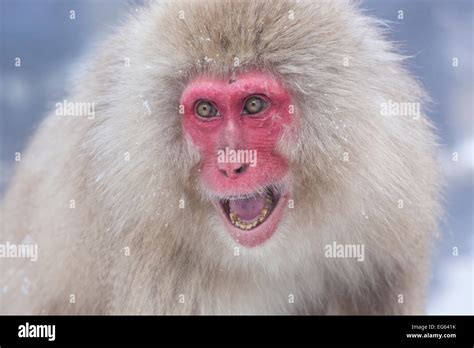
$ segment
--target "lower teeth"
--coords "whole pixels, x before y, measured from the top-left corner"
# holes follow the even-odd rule
[[[255,227],[264,221],[268,213],[268,209],[266,208],[262,208],[257,219],[251,223],[248,223],[241,220],[238,217],[235,212],[230,212],[229,216],[231,221],[233,225],[243,230],[249,230]]]

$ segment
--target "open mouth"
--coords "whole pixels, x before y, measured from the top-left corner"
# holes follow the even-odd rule
[[[274,188],[269,186],[263,190],[242,196],[232,196],[218,201],[218,208],[228,230],[234,239],[239,243],[248,247],[253,247],[266,241],[274,232],[280,220],[287,195],[276,191]]]
[[[220,203],[230,222],[236,227],[244,231],[249,231],[264,223],[272,213],[281,196],[279,194],[275,193],[271,189],[267,189],[262,194],[254,195],[248,198],[242,197],[243,198],[238,197],[225,200],[220,202]]]

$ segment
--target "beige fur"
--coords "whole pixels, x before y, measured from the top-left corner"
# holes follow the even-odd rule
[[[253,0],[155,3],[143,8],[99,48],[73,86],[68,100],[96,103],[96,118],[48,116],[36,133],[22,159],[4,200],[1,242],[19,243],[28,234],[39,247],[39,260],[0,259],[0,313],[269,313],[304,314],[423,313],[430,244],[436,232],[436,218],[439,214],[437,166],[434,161],[435,138],[425,117],[381,116],[380,106],[384,101],[423,102],[425,97],[419,85],[402,66],[404,60],[384,37],[382,25],[346,1],[309,1],[305,2]],[[289,182],[295,209],[286,208],[283,222],[273,237],[262,246],[252,249],[239,248],[239,256],[234,255],[238,246],[223,229],[222,223],[201,187],[196,167],[200,156],[183,137],[178,107],[182,89],[199,73],[228,78],[232,73],[254,68],[275,73],[293,94],[298,123],[283,136],[280,149],[290,162]],[[324,257],[324,246],[333,242],[365,245],[364,263],[350,258],[334,259]],[[75,295],[75,304],[69,303],[71,293]],[[398,208],[399,199],[403,199],[404,207]],[[130,153],[130,161],[124,160],[125,153]],[[186,208],[178,208],[182,198]],[[69,207],[74,198],[75,210]]]

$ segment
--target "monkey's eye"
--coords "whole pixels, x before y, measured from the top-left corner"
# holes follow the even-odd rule
[[[260,112],[266,108],[267,106],[267,102],[263,99],[259,97],[255,96],[253,96],[248,98],[245,102],[243,113],[246,114],[255,114]]]
[[[201,101],[197,103],[196,108],[196,112],[200,117],[207,118],[219,115],[217,110],[212,103],[211,103],[207,101]]]

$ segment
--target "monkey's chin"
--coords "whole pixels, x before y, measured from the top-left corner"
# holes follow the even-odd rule
[[[288,200],[288,191],[281,193],[277,192],[269,187],[262,193],[247,194],[244,196],[230,196],[227,198],[222,198],[214,204],[223,222],[226,229],[235,241],[245,247],[252,248],[260,245],[267,241],[275,232],[281,220],[285,206]]]

